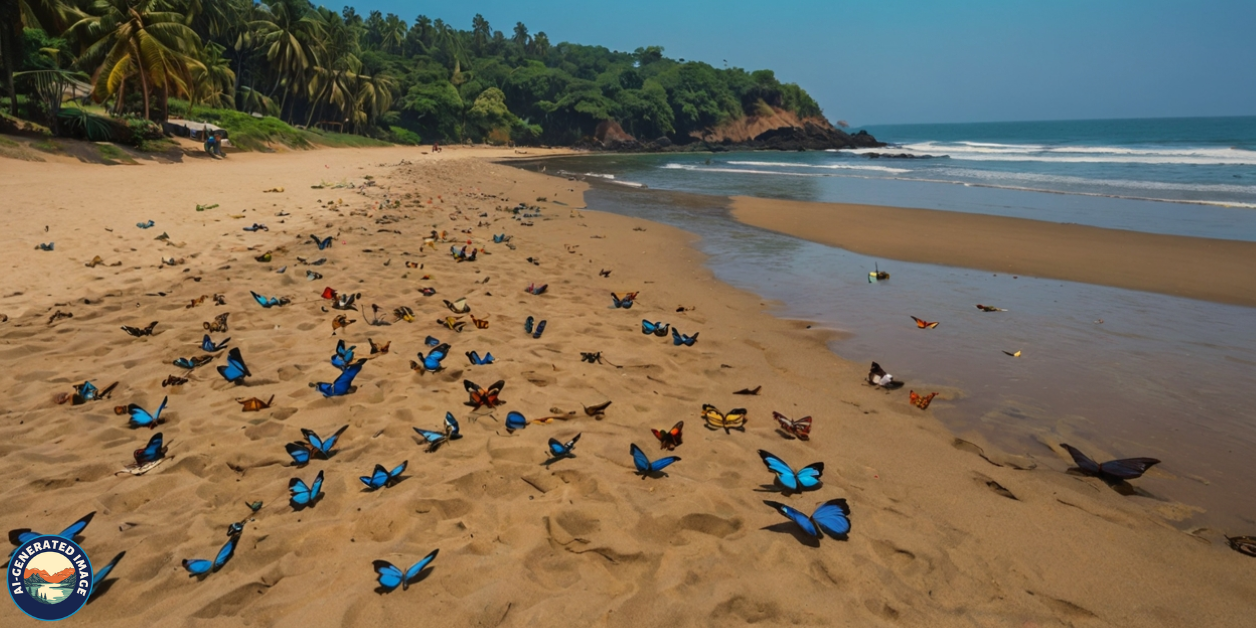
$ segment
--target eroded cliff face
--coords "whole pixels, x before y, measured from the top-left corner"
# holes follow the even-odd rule
[[[596,128],[591,148],[622,151],[715,151],[741,149],[760,150],[814,150],[879,147],[886,145],[865,132],[850,134],[835,127],[822,117],[799,118],[795,113],[777,108],[771,108],[771,113],[745,116],[675,141],[665,137],[652,140],[641,140],[627,133],[615,121],[605,121]]]

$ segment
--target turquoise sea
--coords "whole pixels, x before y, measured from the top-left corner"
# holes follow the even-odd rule
[[[898,145],[878,152],[950,155],[931,159],[874,159],[845,152],[598,155],[540,160],[516,165],[584,179],[594,186],[585,197],[589,208],[656,220],[695,232],[717,278],[777,302],[776,315],[808,320],[843,333],[830,347],[841,356],[863,363],[875,360],[912,387],[944,390],[946,399],[929,410],[958,434],[978,434],[1014,452],[1028,453],[1059,471],[1070,465],[1046,444],[1064,441],[1109,457],[1152,456],[1165,462],[1137,484],[1142,498],[1187,504],[1194,510],[1177,524],[1185,528],[1204,526],[1235,532],[1256,526],[1256,477],[1250,473],[1250,460],[1256,457],[1256,421],[1246,397],[1256,386],[1256,309],[1099,286],[875,258],[742,225],[728,216],[728,195],[888,205],[1002,215],[1160,233],[1256,241],[1256,117],[1182,120],[1137,120],[890,126],[869,128],[878,138]],[[917,331],[909,314],[943,322],[935,331]],[[877,266],[893,275],[888,282],[868,284],[867,272]],[[995,304],[1009,312],[982,313],[975,303]],[[1023,351],[1022,358],[1007,357],[1002,351]]]

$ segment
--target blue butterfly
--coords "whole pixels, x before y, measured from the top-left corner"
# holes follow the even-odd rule
[[[229,364],[217,367],[217,371],[229,382],[236,384],[242,384],[244,378],[251,375],[242,358],[239,348],[233,348],[228,352],[227,363]]]
[[[229,337],[216,344],[212,341],[209,335],[205,333],[201,346],[204,351],[209,352],[216,352],[225,349],[230,341]]]
[[[212,571],[215,572],[222,568],[230,559],[233,555],[240,535],[234,535],[227,542],[220,550],[213,561],[202,559],[184,559],[182,562],[184,568],[188,571],[191,576],[204,576]]]
[[[333,383],[311,383],[310,386],[316,388],[326,397],[331,397],[344,395],[349,393],[353,387],[352,383],[366,362],[365,357],[343,369],[342,372]]]
[[[244,529],[244,525],[243,522],[234,522],[228,525],[227,537],[234,536],[242,533]]]
[[[630,309],[634,305],[634,301],[638,293],[635,292],[626,293],[621,299],[616,293],[611,293],[613,301],[614,308]]]
[[[213,360],[213,356],[205,356],[190,358],[179,357],[172,361],[172,364],[178,367],[190,370],[197,368]]]
[[[434,337],[429,335],[425,339],[425,344],[430,347],[436,347],[442,344],[439,340]]]
[[[404,572],[387,561],[381,560],[373,561],[373,566],[378,575],[378,581],[381,588],[388,592],[392,591],[400,585],[404,590],[408,589],[408,584],[416,578],[424,568],[434,560],[438,553],[439,549],[433,551]]]
[[[120,560],[125,556],[126,552],[124,551],[118,554],[106,565],[98,570],[96,570],[91,582],[91,587],[88,594],[89,601],[93,597],[99,583],[102,583],[115,567]]]
[[[304,481],[298,478],[294,478],[290,479],[289,487],[291,492],[290,503],[295,511],[312,505],[319,499],[324,478],[322,470],[317,475],[312,484],[307,486]]]
[[[54,251],[55,242],[50,242],[48,243],[41,243],[34,247],[38,250],[47,251]]]
[[[292,442],[285,445],[286,452],[292,457],[294,466],[303,466],[309,462],[311,455],[311,451],[305,443],[299,442]]]
[[[72,540],[84,530],[91,521],[97,512],[93,511],[84,516],[56,535],[60,537]],[[18,546],[45,534],[23,528],[11,530],[8,534],[8,538],[13,545]],[[16,546],[10,555],[10,560],[13,554],[18,550]]]
[[[163,433],[156,433],[150,439],[145,447],[134,451],[134,457],[137,465],[141,466],[164,458],[168,447],[163,446]]]
[[[472,365],[487,365],[492,364],[495,360],[491,353],[486,353],[482,359],[476,351],[466,352],[466,354],[469,360]]]
[[[642,333],[646,335],[667,336],[670,327],[670,324],[659,322],[652,322],[642,319]]]
[[[252,226],[243,228],[243,230],[248,232],[269,231],[267,227],[263,224],[253,223]]]
[[[394,483],[405,470],[408,465],[408,461],[404,461],[401,464],[389,471],[385,469],[382,465],[376,464],[371,476],[360,476],[360,480],[366,485],[369,490],[376,490]]]
[[[526,320],[524,325],[525,333],[529,334],[533,333],[534,317],[528,316]]]
[[[828,501],[818,507],[810,517],[792,507],[776,502],[764,500],[765,504],[774,508],[783,515],[798,524],[806,534],[819,539],[821,531],[837,539],[845,539],[851,529],[849,517],[850,511],[845,499],[838,498]]]
[[[495,234],[492,238],[494,243],[501,243],[505,242],[506,234],[502,233],[503,234]]]
[[[697,339],[699,334],[697,332],[691,336],[684,335],[680,333],[673,327],[671,331],[674,345],[678,346],[682,344],[686,346],[693,346]]]
[[[143,229],[147,229],[155,226],[155,222],[151,219],[146,222],[135,223],[137,227]]]
[[[796,471],[778,457],[764,450],[759,450],[758,453],[769,470],[776,474],[776,480],[779,484],[787,489],[796,491],[817,488],[821,483],[820,479],[824,469],[824,462],[818,462],[808,465]]]
[[[311,240],[318,246],[319,250],[323,250],[331,246],[333,242],[333,236],[329,236],[321,240],[316,236],[310,235]]]
[[[346,347],[343,338],[337,342],[336,353],[331,359],[331,364],[343,370],[353,361],[355,346]]]
[[[155,428],[160,421],[160,416],[166,405],[168,397],[163,397],[163,400],[155,413],[150,414],[148,411],[136,404],[131,404],[126,407],[129,414],[129,425],[132,427],[144,427]]]
[[[512,433],[516,430],[520,430],[526,428],[528,421],[521,412],[514,411],[510,411],[506,417],[505,424],[508,433]]]
[[[679,461],[680,457],[671,456],[659,459],[654,461],[650,461],[640,448],[634,443],[630,445],[630,451],[638,474],[642,475],[643,480],[648,476],[658,474],[665,468],[675,462]]]
[[[325,439],[320,438],[314,431],[304,428],[300,429],[310,446],[312,453],[318,453],[323,459],[327,459],[331,456],[331,451],[340,437],[346,430],[350,426],[346,424],[340,428],[331,436]]]
[[[581,434],[578,433],[574,438],[564,444],[553,438],[548,439],[548,452],[551,456],[553,460],[570,457],[575,457],[572,451]]]
[[[411,361],[411,368],[421,373],[430,372],[438,372],[443,368],[441,363],[448,353],[450,349],[450,345],[446,343],[433,348],[426,356],[421,352],[417,354],[419,362]]]
[[[249,294],[253,295],[253,299],[261,306],[268,309],[277,306],[288,305],[288,297],[265,297],[249,289]]]
[[[416,427],[412,428],[429,444],[428,452],[433,452],[443,444],[449,441],[461,438],[460,429],[459,424],[451,412],[447,412],[445,418],[445,427],[444,431],[439,431],[424,430]]]
[[[535,330],[531,336],[535,339],[539,339],[543,333],[546,327],[547,322],[546,320],[542,320],[537,323]]]

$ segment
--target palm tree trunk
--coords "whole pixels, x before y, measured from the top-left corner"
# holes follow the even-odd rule
[[[135,61],[143,95],[144,111],[144,119],[150,119],[150,106],[148,85],[140,51],[137,42],[132,42],[132,46],[135,56]]]

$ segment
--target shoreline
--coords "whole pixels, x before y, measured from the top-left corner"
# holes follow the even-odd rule
[[[103,625],[240,618],[273,625],[379,625],[423,613],[440,625],[501,624],[701,625],[736,623],[827,625],[838,615],[862,625],[1238,625],[1253,611],[1255,562],[1226,548],[1214,530],[1185,534],[1164,523],[1158,498],[1120,496],[1099,482],[1063,473],[1072,463],[1057,449],[1034,451],[1032,471],[996,465],[1012,458],[987,446],[984,459],[960,447],[939,421],[907,404],[905,391],[887,394],[862,384],[866,369],[829,351],[830,332],[772,316],[767,300],[717,281],[690,233],[648,221],[583,209],[583,184],[486,162],[488,151],[419,158],[399,148],[325,150],[135,169],[0,161],[0,190],[13,201],[3,219],[21,245],[0,252],[25,294],[0,299],[3,381],[18,412],[0,424],[0,476],[10,487],[0,525],[51,529],[99,509],[83,545],[94,557],[128,551],[109,590],[82,615]],[[233,336],[259,380],[245,388],[229,388],[210,369],[171,396],[172,461],[143,478],[111,476],[148,432],[125,430],[109,408],[55,406],[47,399],[84,378],[122,379],[115,402],[155,406],[170,357],[190,353],[212,308],[184,309],[188,297],[227,291]],[[372,359],[350,397],[321,400],[305,385],[333,372],[326,359],[334,342],[315,294],[325,285],[361,287],[364,303],[412,304],[419,321],[341,331],[362,350],[367,336],[393,341],[393,354]],[[458,381],[506,379],[507,408],[531,416],[613,400],[605,418],[553,422],[507,436],[492,417],[463,421],[464,439],[428,456],[409,435],[467,400]],[[849,540],[807,546],[762,499],[779,499],[806,511],[835,496],[850,500],[854,528]],[[203,582],[191,581],[177,564],[182,557],[213,555],[243,498],[266,500],[229,565]],[[825,488],[799,497],[761,492],[770,477],[754,452],[763,447],[798,465],[825,461]],[[251,259],[264,249],[290,248],[271,267],[311,254],[301,235],[333,229],[350,241],[328,250],[321,281],[279,274]],[[660,457],[648,428],[663,428],[684,419],[685,441],[667,479],[643,480],[630,473],[628,441]],[[475,264],[454,264],[443,249],[422,253],[421,237],[430,228],[470,228],[476,243],[503,229],[518,249],[494,246]],[[295,471],[284,464],[282,446],[302,426],[322,431],[347,422],[351,427],[332,461]],[[410,595],[377,596],[369,563],[379,557],[407,565],[433,547],[442,548],[434,570]],[[418,376],[404,366],[428,333],[458,344],[448,374]],[[438,300],[465,295],[493,327],[453,335],[430,320],[446,314]],[[328,469],[327,499],[297,514],[285,505],[287,478]],[[708,432],[698,417],[701,403],[750,409],[745,433]],[[376,494],[361,494],[354,476],[408,458],[410,479]],[[703,335],[693,348],[641,335],[641,319],[664,320]],[[771,411],[816,419],[811,441],[784,440],[771,429]],[[577,459],[539,468],[545,438],[584,434]],[[440,294],[424,301],[399,264],[407,253],[427,265]],[[532,228],[506,220],[492,206],[521,202],[543,206]],[[298,296],[288,308],[262,311],[247,300],[249,289]],[[502,363],[492,367],[451,366],[462,350],[491,348]],[[438,211],[408,198],[401,209],[370,209],[384,195],[441,196]],[[153,338],[120,340],[117,325],[162,320]],[[277,410],[242,415],[234,397],[273,395]],[[181,246],[154,246],[152,233],[129,226],[150,217]],[[524,315],[549,318],[550,330],[538,341],[519,332]],[[642,291],[634,310],[610,310],[608,292]],[[322,179],[359,181],[374,176],[373,188],[311,190]],[[156,257],[187,256],[189,273],[160,269]],[[31,254],[26,240],[57,239],[56,252]],[[613,365],[583,364],[579,351],[602,350]],[[50,327],[43,321],[59,305],[79,314]],[[550,294],[534,298],[519,289],[533,281],[550,283]],[[106,185],[129,191],[124,202],[91,194]],[[270,233],[243,235],[239,227],[255,220],[270,223]],[[379,231],[382,213],[408,217],[390,224],[405,235]],[[122,267],[82,267],[97,252]],[[310,607],[310,589],[342,592]],[[761,396],[732,396],[733,389],[763,385]],[[208,213],[191,210],[205,201],[224,204]],[[478,211],[497,224],[481,231]],[[338,197],[348,212],[324,208]],[[1113,583],[1110,573],[1141,574]]]
[[[731,216],[745,224],[866,255],[900,260],[1092,284],[1251,307],[1256,305],[1256,243],[1147,233],[988,215],[870,205],[780,200],[733,196]]]

